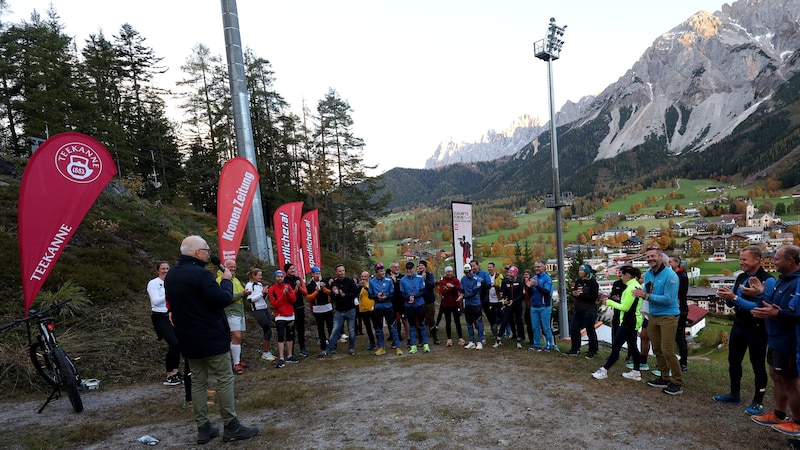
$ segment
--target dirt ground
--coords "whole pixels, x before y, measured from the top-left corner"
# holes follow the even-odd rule
[[[366,342],[361,341],[356,356],[338,354],[320,361],[312,356],[280,370],[262,360],[236,379],[237,410],[242,423],[260,427],[260,435],[247,441],[224,445],[219,437],[203,448],[412,448],[644,448],[648,449],[765,448],[789,448],[781,434],[751,422],[741,408],[711,402],[711,393],[692,390],[692,375],[701,380],[721,375],[704,369],[698,360],[686,378],[686,394],[671,397],[642,383],[623,379],[621,362],[610,370],[608,380],[594,380],[588,375],[605,360],[607,349],[592,361],[557,353],[537,353],[514,349],[509,343],[499,349],[469,350],[432,345],[433,353],[399,356],[389,353],[379,358],[363,350]],[[180,406],[183,389],[150,382],[132,387],[107,387],[83,393],[85,411],[76,415],[65,397],[50,404],[41,415],[35,414],[44,399],[0,403],[0,448],[146,448],[137,439],[147,434],[161,441],[154,447],[195,447],[196,430],[191,413]],[[221,426],[217,408],[210,408],[215,424]]]

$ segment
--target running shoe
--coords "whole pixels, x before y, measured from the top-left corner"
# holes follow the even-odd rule
[[[745,410],[745,412],[749,415],[753,416],[763,414],[764,407],[763,404],[753,401]]]
[[[800,436],[800,425],[793,420],[782,423],[774,425],[771,428],[782,433],[792,436]]]
[[[728,404],[737,405],[741,404],[741,400],[740,396],[731,394],[732,393],[726,393],[728,394],[714,396],[713,399],[718,402]]]
[[[599,379],[598,380],[602,379],[606,379],[608,378],[607,371],[604,367],[600,367],[602,368],[599,368],[594,372],[590,375],[595,379]]]
[[[665,394],[674,395],[678,395],[683,394],[684,390],[682,386],[670,382],[669,385],[662,390]]]
[[[779,419],[773,410],[765,414],[751,416],[751,420],[756,423],[761,425],[770,426],[780,424],[792,420],[787,416],[783,419]]]
[[[641,375],[640,371],[632,370],[631,371],[623,373],[622,375],[624,378],[629,379],[635,381],[641,381]]]
[[[483,343],[481,342],[479,342],[475,347],[476,350],[482,350],[483,348]]]
[[[660,377],[657,377],[657,378],[647,381],[647,384],[652,387],[664,388],[668,387],[670,383]]]

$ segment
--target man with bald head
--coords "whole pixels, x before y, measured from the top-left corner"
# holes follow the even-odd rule
[[[242,332],[246,330],[245,321],[245,312],[243,299],[248,297],[251,291],[245,289],[241,282],[235,277],[237,269],[236,260],[225,260],[224,267],[231,272],[232,276],[231,280],[233,284],[233,302],[225,308],[226,315],[231,333],[231,340],[230,349],[232,358],[233,370],[235,374],[242,374],[244,368],[249,367],[241,359],[241,354]],[[217,271],[217,283],[221,281],[222,271]]]
[[[223,442],[227,442],[249,438],[258,434],[258,429],[244,426],[239,422],[235,411],[234,382],[230,359],[230,338],[224,308],[231,304],[233,295],[232,273],[227,269],[221,273],[219,284],[206,268],[210,250],[206,241],[198,236],[189,236],[183,240],[177,264],[168,273],[165,279],[165,291],[177,337],[183,355],[189,360],[193,374],[192,393],[194,398],[206,398],[209,376],[217,380],[216,396],[221,416],[224,422]],[[197,444],[205,444],[219,435],[219,429],[213,426],[209,420],[207,401],[194,401],[193,409],[198,432]]]

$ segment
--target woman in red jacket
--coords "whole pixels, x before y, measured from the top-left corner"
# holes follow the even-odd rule
[[[284,368],[285,362],[296,363],[300,361],[292,352],[294,337],[294,327],[295,313],[294,304],[296,300],[295,290],[290,286],[284,282],[285,274],[280,269],[274,272],[275,283],[268,290],[268,298],[273,309],[278,338],[278,358],[277,368]],[[283,359],[285,354],[289,354],[289,358]],[[284,354],[284,343],[287,351]]]

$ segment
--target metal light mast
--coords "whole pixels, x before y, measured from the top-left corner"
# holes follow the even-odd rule
[[[572,192],[560,192],[557,145],[557,129],[555,117],[555,107],[552,66],[553,61],[559,59],[561,49],[564,43],[562,39],[566,26],[561,27],[557,25],[555,19],[551,17],[546,38],[534,43],[535,56],[547,62],[549,91],[551,136],[551,144],[553,187],[553,193],[545,195],[545,207],[554,208],[558,275],[559,315],[559,328],[561,339],[565,338],[569,335],[565,272],[561,207],[572,205]]]
[[[231,89],[237,151],[238,155],[250,161],[257,170],[247,88],[236,1],[232,0],[221,0],[223,24],[228,67]],[[247,231],[249,243],[249,251],[259,259],[274,264],[272,252],[267,237],[264,220],[262,200],[260,186],[257,186],[247,224]]]

